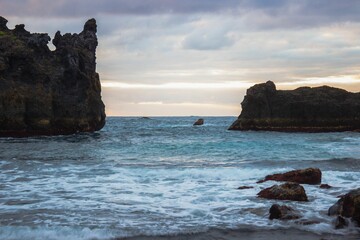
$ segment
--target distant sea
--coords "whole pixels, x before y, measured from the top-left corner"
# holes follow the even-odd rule
[[[360,134],[351,132],[310,134],[306,133],[248,132],[227,131],[235,117],[206,117],[204,126],[191,126],[197,117],[157,117],[148,119],[137,117],[109,117],[103,130],[96,133],[83,133],[69,136],[17,138],[0,138],[0,239],[105,239],[140,236],[152,236],[206,232],[212,229],[233,230],[295,229],[320,234],[324,233],[339,236],[358,233],[354,226],[336,231],[332,224],[333,218],[326,215],[328,208],[338,200],[337,196],[360,186]],[[254,183],[268,174],[309,167],[319,167],[323,173],[323,182],[334,187],[330,189],[321,189],[317,186],[304,185],[310,201],[305,203],[259,199],[255,195],[262,189],[276,183],[270,182],[259,184]],[[268,220],[268,210],[273,203],[284,203],[297,209],[303,214],[302,220],[320,222],[315,224],[305,225],[295,221]],[[240,186],[254,186],[252,189],[236,190]]]

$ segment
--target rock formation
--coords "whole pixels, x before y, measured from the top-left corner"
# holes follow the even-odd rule
[[[304,188],[300,185],[296,183],[285,183],[281,185],[275,185],[271,187],[261,190],[258,194],[259,198],[273,199],[282,200],[303,201],[308,201],[308,199]]]
[[[310,88],[311,87],[301,87],[294,90],[276,90],[276,86],[273,82],[269,81],[262,84],[257,84],[248,89],[245,97],[242,103],[242,112],[236,121],[230,126],[229,130],[256,130],[277,131],[300,132],[325,132],[348,131],[360,131],[360,93],[351,93],[341,89],[326,86]]]
[[[16,136],[70,134],[78,132],[90,132],[99,130],[105,125],[105,107],[101,99],[101,87],[98,73],[96,73],[96,57],[95,53],[98,43],[96,34],[97,28],[95,18],[87,21],[82,32],[78,34],[62,34],[58,31],[53,39],[53,43],[56,49],[52,52],[47,45],[51,38],[46,33],[31,33],[26,30],[24,24],[16,25],[15,29],[11,30],[6,26],[7,22],[6,18],[0,17],[0,136]]]
[[[259,181],[256,183],[260,183],[271,180],[276,181],[280,181],[293,182],[301,184],[320,184],[321,182],[322,173],[321,173],[320,169],[316,168],[306,168],[308,169],[294,170],[289,172],[277,174],[269,175],[265,177],[265,179]]]

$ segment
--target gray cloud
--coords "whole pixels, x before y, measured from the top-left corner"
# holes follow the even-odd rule
[[[0,0],[0,14],[5,14],[6,16],[59,17],[80,17],[95,16],[101,14],[128,15],[178,14],[209,13],[219,13],[224,12],[245,18],[250,26],[258,26],[263,28],[294,27],[304,27],[315,26],[337,22],[351,21],[356,22],[360,21],[360,1],[356,0],[348,0],[344,1],[334,0],[304,0],[300,1],[282,0],[205,0],[145,0],[105,0],[99,1],[91,0],[59,0],[55,1],[39,0]]]
[[[197,29],[187,36],[186,37],[183,42],[183,46],[185,49],[204,50],[215,50],[230,46],[234,43],[233,38],[232,40],[225,28],[217,28],[209,27],[211,28],[207,28]]]

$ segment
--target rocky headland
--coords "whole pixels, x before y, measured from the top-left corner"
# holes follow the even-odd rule
[[[301,87],[294,90],[277,90],[273,82],[269,81],[265,83],[255,85],[247,90],[246,96],[241,104],[242,108],[242,112],[236,121],[230,126],[229,130],[259,130],[274,131],[297,132],[327,132],[350,131],[360,131],[360,93],[352,93],[345,90],[326,86],[310,88],[311,87]]]
[[[67,33],[63,35],[58,30],[52,42],[57,49],[51,51],[47,45],[51,38],[45,33],[29,33],[23,24],[18,25],[12,30],[7,28],[7,20],[0,16],[0,136],[8,136],[19,137],[37,135],[47,135],[70,134],[78,132],[93,132],[101,129],[105,123],[105,107],[101,99],[101,88],[99,76],[96,70],[97,25],[95,19],[91,19],[86,22],[82,32],[78,34]]]

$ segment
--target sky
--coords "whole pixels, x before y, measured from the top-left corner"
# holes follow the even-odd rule
[[[355,0],[224,0],[51,0],[0,0],[0,15],[9,20],[8,27],[12,28],[17,24],[24,23],[29,32],[48,32],[52,38],[57,30],[74,33],[80,32],[86,20],[93,17],[97,20],[99,44],[97,51],[97,72],[99,72],[102,85],[102,97],[105,103],[107,116],[238,116],[241,110],[240,104],[248,88],[253,85],[271,80],[276,83],[277,89],[294,89],[300,86],[317,86],[326,85],[343,88],[353,92],[360,92],[360,1]]]

